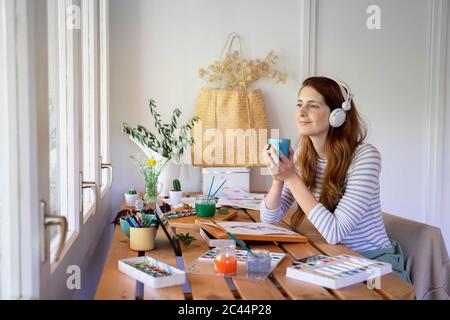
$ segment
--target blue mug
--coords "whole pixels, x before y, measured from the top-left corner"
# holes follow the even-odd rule
[[[268,144],[270,144],[275,150],[276,155],[281,159],[280,156],[279,152],[281,149],[281,152],[286,156],[284,157],[289,158],[289,149],[291,144],[291,140],[289,139],[270,138],[269,140],[268,138]]]

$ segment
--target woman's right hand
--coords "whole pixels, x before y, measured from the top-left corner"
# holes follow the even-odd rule
[[[275,154],[273,149],[270,144],[267,144],[264,149],[263,154],[264,160],[265,158],[266,165],[273,179],[273,183],[282,184],[284,181],[278,178],[273,174],[277,171],[276,170],[278,163],[276,163],[277,159],[279,161]]]

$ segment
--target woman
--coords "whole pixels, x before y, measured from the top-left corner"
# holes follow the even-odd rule
[[[398,246],[393,247],[387,235],[381,214],[379,178],[381,167],[381,156],[377,149],[370,144],[364,143],[366,132],[362,125],[349,88],[325,77],[311,77],[304,81],[299,91],[296,118],[297,125],[302,138],[299,148],[294,158],[294,151],[291,146],[288,158],[280,151],[280,159],[276,156],[274,148],[268,145],[263,155],[273,178],[272,186],[261,206],[261,222],[278,223],[295,200],[299,207],[291,219],[291,228],[298,231],[301,223],[305,216],[330,244],[341,243],[355,251],[372,258],[400,253]],[[397,269],[405,269],[402,261]],[[386,259],[390,262],[392,255]]]

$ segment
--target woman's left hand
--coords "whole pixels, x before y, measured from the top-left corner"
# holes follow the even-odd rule
[[[289,158],[287,157],[280,150],[280,154],[281,162],[278,158],[273,147],[272,146],[269,152],[270,156],[270,160],[268,164],[268,167],[271,173],[274,178],[285,181],[295,175],[298,175],[293,161],[294,150],[291,146],[289,149]]]

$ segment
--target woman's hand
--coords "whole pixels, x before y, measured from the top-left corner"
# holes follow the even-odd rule
[[[274,180],[278,182],[285,182],[289,178],[297,174],[293,160],[294,151],[292,147],[289,148],[289,158],[284,155],[280,150],[281,162],[277,156],[274,149],[270,145],[266,145],[265,150],[263,154],[267,166]]]

